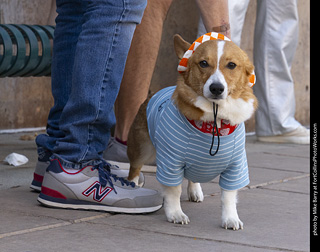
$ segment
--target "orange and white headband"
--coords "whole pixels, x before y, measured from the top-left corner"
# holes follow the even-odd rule
[[[178,67],[177,69],[179,73],[182,73],[186,71],[187,70],[187,66],[188,60],[194,52],[198,47],[201,44],[207,41],[221,39],[219,40],[231,41],[229,38],[221,34],[215,32],[211,32],[203,35],[193,42],[189,49],[186,51],[183,57],[179,63]],[[255,85],[256,79],[255,72],[253,71],[249,79],[249,86],[252,87]]]

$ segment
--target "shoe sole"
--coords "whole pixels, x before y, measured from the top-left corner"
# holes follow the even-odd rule
[[[50,200],[51,197],[40,194],[38,198],[38,202],[46,206],[50,207],[67,209],[82,210],[88,210],[101,211],[115,213],[137,214],[150,213],[154,212],[158,210],[163,206],[161,205],[156,206],[152,207],[134,208],[126,208],[116,207],[98,204],[92,203],[92,204],[85,201],[75,200],[65,200],[57,199],[61,202],[57,202],[56,198],[55,201]]]
[[[295,137],[275,136],[272,136],[268,137],[257,137],[257,138],[260,142],[275,143],[279,143],[296,144],[301,144],[303,145],[310,144],[310,138],[308,137]]]
[[[33,189],[35,191],[40,193],[41,191],[41,185],[40,187],[38,186],[32,185],[31,183],[30,188]]]

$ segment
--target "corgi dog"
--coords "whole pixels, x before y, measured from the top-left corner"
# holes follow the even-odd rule
[[[130,169],[128,179],[137,183],[142,166],[147,163],[156,160],[157,168],[156,177],[163,187],[164,209],[168,222],[187,224],[191,221],[182,211],[180,202],[181,190],[181,183],[185,177],[188,181],[188,196],[190,201],[202,202],[204,197],[200,184],[220,176],[219,183],[221,190],[222,214],[222,227],[235,230],[243,229],[243,224],[238,215],[236,206],[237,202],[237,191],[249,183],[248,168],[245,149],[245,133],[244,122],[252,116],[258,104],[251,88],[255,83],[254,67],[245,52],[226,37],[220,34],[212,32],[202,36],[191,45],[178,35],[174,35],[174,47],[177,55],[180,60],[178,70],[181,74],[176,86],[164,88],[148,99],[142,104],[131,128],[129,133],[127,154],[130,161]]]

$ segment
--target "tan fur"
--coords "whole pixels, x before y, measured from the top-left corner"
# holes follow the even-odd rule
[[[180,77],[177,83],[178,83],[176,89],[173,94],[172,98],[175,102],[176,106],[180,109],[181,113],[185,115],[188,118],[192,120],[200,120],[200,119],[204,114],[204,113],[201,109],[194,106],[194,102],[195,103],[198,96],[199,96],[190,86],[186,85]]]
[[[188,49],[191,45],[191,44],[184,40],[180,35],[176,34],[175,36],[174,34],[174,46],[177,57],[181,60],[184,54]]]
[[[130,169],[129,173],[128,180],[134,180],[134,178],[138,177],[141,169],[143,165],[149,162],[154,161],[155,157],[155,149],[153,145],[149,136],[148,129],[146,113],[146,109],[149,101],[151,97],[148,97],[145,102],[141,105],[137,115],[131,127],[129,132],[127,144],[128,144],[127,153],[130,163]]]

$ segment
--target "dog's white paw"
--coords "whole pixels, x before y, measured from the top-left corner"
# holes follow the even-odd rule
[[[177,211],[167,213],[167,220],[170,222],[179,224],[179,223],[183,225],[183,224],[187,224],[191,222],[190,221],[187,215],[184,214],[181,210],[177,210]]]
[[[235,230],[243,229],[243,222],[240,220],[238,216],[224,216],[226,217],[222,217],[222,227],[226,229],[230,229],[228,228]]]
[[[243,229],[243,223],[239,218],[236,207],[237,201],[237,190],[231,191],[222,190],[221,200],[222,202],[222,227],[226,229],[231,228],[231,229],[236,230]]]
[[[189,201],[198,202],[202,202],[204,199],[204,197],[200,183],[194,183],[190,181],[189,181],[188,185],[188,189],[187,189]]]
[[[189,201],[197,202],[201,202],[205,199],[204,198],[202,191],[198,192],[199,191],[190,191],[192,192],[188,192],[188,195]]]

